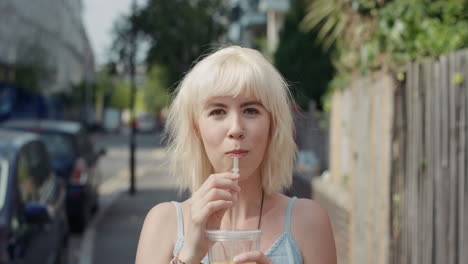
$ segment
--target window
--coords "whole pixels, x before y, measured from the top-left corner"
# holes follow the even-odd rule
[[[45,143],[47,150],[51,155],[52,159],[60,159],[64,157],[67,157],[74,156],[74,151],[72,143],[71,138],[65,135],[59,134],[47,133],[43,133],[42,135],[41,133],[41,138]]]
[[[41,142],[34,142],[28,146],[28,153],[30,161],[30,165],[32,170],[32,176],[34,179],[37,188],[39,201],[45,202],[50,198],[50,194],[53,190],[53,181],[52,177],[51,168],[49,161],[47,152],[44,146]]]
[[[81,156],[85,158],[88,163],[92,163],[93,162],[94,154],[93,145],[92,147],[91,141],[88,134],[84,131],[80,131],[77,135],[77,143],[80,155]]]
[[[21,200],[26,203],[38,200],[37,188],[36,183],[32,175],[33,170],[30,163],[31,163],[28,156],[27,147],[22,149],[19,155],[18,161],[17,172],[17,176],[18,184]]]

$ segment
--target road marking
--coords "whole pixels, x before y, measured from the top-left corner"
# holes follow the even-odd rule
[[[104,216],[113,203],[122,195],[122,192],[118,192],[110,194],[109,199],[103,202],[100,209],[91,221],[86,229],[85,233],[82,240],[81,247],[81,255],[80,259],[79,264],[93,264],[94,254],[94,246],[96,231],[96,226]]]
[[[100,194],[104,194],[104,195],[112,193],[116,191],[122,184],[125,180],[129,178],[129,174],[128,169],[123,169],[114,177],[104,182],[100,188],[99,187]]]

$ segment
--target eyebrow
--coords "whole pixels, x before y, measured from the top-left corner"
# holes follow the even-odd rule
[[[249,106],[254,105],[258,106],[263,107],[263,104],[257,101],[247,101],[249,102],[245,102],[240,105],[241,107],[245,107]]]
[[[249,106],[254,105],[261,107],[265,107],[260,102],[256,101],[247,101],[249,102],[245,102],[240,105],[241,108]],[[207,105],[206,108],[213,108],[218,107],[227,108],[227,105],[226,105],[222,103],[215,102]]]

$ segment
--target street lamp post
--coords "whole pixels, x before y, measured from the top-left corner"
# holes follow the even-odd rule
[[[131,33],[129,62],[130,68],[131,93],[130,100],[130,120],[131,118],[130,138],[129,142],[130,148],[130,184],[129,191],[130,195],[134,195],[136,190],[135,185],[135,149],[136,145],[135,134],[136,130],[135,125],[135,102],[136,84],[135,75],[136,73],[135,66],[136,48],[137,50],[136,41],[136,34],[135,30],[132,25]],[[132,17],[134,17],[136,12],[136,0],[132,0]]]

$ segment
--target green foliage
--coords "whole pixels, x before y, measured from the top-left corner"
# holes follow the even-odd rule
[[[99,70],[97,74],[96,82],[94,88],[95,99],[93,100],[97,108],[106,107],[109,103],[109,102],[112,97],[112,93],[115,89],[115,82],[116,77],[115,77],[117,73],[115,64],[109,63]]]
[[[114,84],[113,89],[111,93],[110,101],[108,106],[111,107],[121,109],[125,109],[130,107],[130,102],[131,88],[129,82],[119,79],[114,79]]]
[[[398,67],[413,59],[419,59],[430,56],[434,57],[460,49],[468,46],[468,4],[466,0],[431,1],[427,0],[411,1],[400,1],[391,2],[383,7],[379,12],[379,19],[377,25],[377,30],[374,39],[378,42],[379,51],[391,54],[393,66]]]
[[[306,31],[318,27],[318,38],[322,40],[324,47],[329,48],[343,32],[350,18],[348,14],[343,12],[343,1],[339,0],[315,0],[317,1],[312,1],[308,9],[309,11],[303,19],[301,27],[302,30]]]
[[[87,95],[92,103],[96,97],[96,93],[95,93],[97,85],[91,82],[81,81],[81,82],[71,87],[70,91],[62,91],[54,94],[59,97],[61,102],[68,107],[78,106],[82,104],[88,100]]]
[[[402,71],[407,62],[411,60],[417,60],[427,57],[436,57],[468,46],[468,0],[395,0],[391,1],[355,0],[315,0],[310,3],[308,12],[301,25],[302,30],[318,30],[321,41],[327,45],[335,44],[334,64],[337,69],[339,78],[347,80],[358,68],[361,74],[366,74],[381,67],[388,67],[397,72]],[[338,81],[334,84],[343,85],[344,81]],[[339,85],[331,88],[341,88]]]
[[[169,104],[170,100],[170,95],[167,88],[168,84],[167,70],[163,66],[159,65],[154,65],[149,71],[145,83],[142,88],[143,104],[146,111],[152,112],[156,112],[160,110]]]
[[[223,10],[222,0],[200,0],[196,1],[186,0],[149,0],[145,6],[138,10],[134,16],[126,16],[116,24],[114,50],[122,62],[127,62],[132,50],[131,36],[133,32],[137,36],[137,40],[149,43],[149,47],[146,62],[149,65],[157,64],[165,67],[167,71],[169,87],[174,88],[173,84],[177,82],[199,56],[211,47],[212,43],[217,42],[224,30],[219,20]]]
[[[299,25],[305,15],[306,0],[292,0],[291,7],[285,18],[283,29],[280,34],[280,42],[274,56],[275,65],[278,69],[290,83],[292,93],[296,101],[302,109],[307,110],[310,100],[314,100],[317,104],[318,108],[322,110],[322,98],[326,91],[328,83],[332,78],[334,71],[331,62],[330,51],[325,51],[321,45],[317,43],[317,33],[313,31],[311,32],[303,32],[299,30]]]

